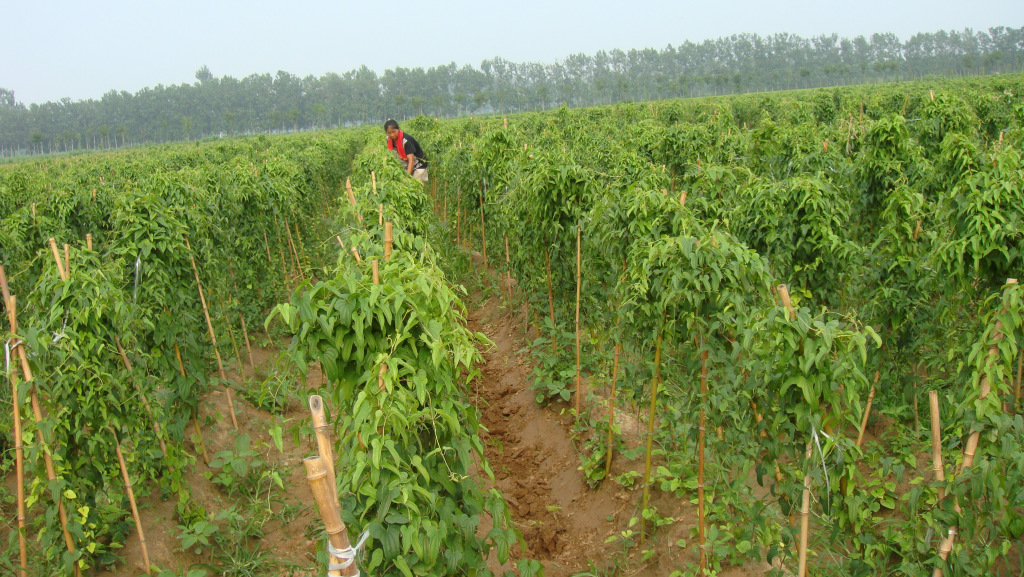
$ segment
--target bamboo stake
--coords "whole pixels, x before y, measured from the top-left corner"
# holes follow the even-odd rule
[[[247,331],[246,322],[245,324],[244,316],[240,310],[239,313],[243,335],[247,350],[248,356],[249,364],[254,376],[255,376],[255,370],[254,359],[250,341]]]
[[[785,284],[778,285],[777,290],[790,320],[794,320],[796,316],[795,310],[792,304],[788,289]]]
[[[69,276],[70,272],[70,249],[69,244],[65,243],[64,246],[64,269]]]
[[[486,269],[488,265],[487,264],[486,239],[485,232],[484,209],[483,195],[481,192],[480,199],[480,210],[481,232],[481,244],[484,268]]]
[[[687,191],[683,190],[685,191],[681,191],[680,196],[680,206],[684,208],[687,200]]]
[[[374,259],[371,261],[372,275],[372,280],[373,284],[378,285],[380,284],[379,267],[378,263],[378,259]]]
[[[37,427],[44,419],[36,390],[32,383],[33,377],[26,352],[20,340],[12,343],[12,348],[17,350],[25,383],[28,387],[33,414]],[[4,294],[10,295],[7,301],[8,318],[12,336],[17,333],[16,306],[16,297],[10,294],[6,279],[0,267],[0,283]],[[61,524],[65,543],[71,557],[73,558],[75,553],[74,541],[67,527],[68,519],[66,510],[62,499],[58,496],[57,501],[59,517]],[[57,480],[50,447],[50,441],[44,431],[41,429],[41,438],[44,460],[48,481],[53,482]],[[76,577],[82,575],[79,566],[75,562],[74,571]]]
[[[581,274],[581,224],[577,225],[577,276],[576,299],[575,337],[576,353],[576,396],[575,401],[576,417],[578,421],[580,416],[581,376],[580,345],[580,329],[579,325],[580,319]]]
[[[803,485],[804,485],[802,497],[800,531],[799,554],[799,560],[797,577],[807,577],[807,550],[808,544],[809,522],[810,492],[811,487],[810,462],[812,455],[812,445],[808,441],[805,456],[807,464],[808,470],[805,474]]]
[[[20,577],[27,577],[27,543],[24,480],[24,459],[19,397],[17,371],[12,367],[5,367],[9,372],[9,376],[12,392],[12,401],[16,463],[17,493],[17,516],[19,539],[20,569]],[[4,298],[5,306],[8,310],[13,310],[15,306],[15,300],[13,296],[7,295],[5,290]]]
[[[351,247],[351,251],[355,258],[357,262],[357,263],[361,264],[362,262],[361,258],[355,246]]]
[[[87,249],[91,251],[93,248],[93,242],[91,233],[87,233],[86,236],[86,241]]]
[[[1022,351],[1018,357],[1016,388],[1014,398],[1014,405],[1012,413],[1016,413],[1019,409],[1022,392],[1022,374],[1024,374],[1024,351]]]
[[[133,384],[141,399],[149,417],[152,421],[152,427],[160,445],[163,454],[166,459],[168,453],[158,420],[155,418],[147,397],[142,391],[140,386],[133,380]],[[126,370],[130,373],[134,370],[118,337],[115,335],[115,342],[119,355]]]
[[[301,261],[301,257],[305,255],[304,249],[304,245],[303,241],[301,237],[301,232],[296,221],[294,224],[296,244],[297,253],[300,255],[300,263]]]
[[[113,427],[109,427],[110,432],[114,436],[116,456],[117,455],[123,479],[125,483],[130,505],[138,534],[143,558],[144,570],[147,575],[151,575],[150,566],[150,561],[142,524],[130,478],[123,453],[115,431]]]
[[[371,171],[371,177],[372,189],[375,194],[377,191],[377,186],[375,174],[375,171]]]
[[[294,274],[290,275],[289,276],[288,265],[284,252],[283,247],[280,243],[278,246],[279,250],[279,254],[282,264],[282,274],[287,286],[288,280],[290,276],[294,276]]]
[[[609,418],[607,448],[605,468],[605,478],[609,478],[614,447],[613,442],[613,432],[615,401],[617,378],[621,349],[621,343],[616,343],[614,350],[614,359],[611,388],[609,399]]]
[[[288,244],[292,258],[294,259],[295,267],[300,277],[304,277],[305,276],[302,270],[300,260],[294,244],[291,232],[287,218],[283,218],[285,228],[287,235]]]
[[[268,259],[268,266],[273,266],[273,262],[269,246],[268,238],[265,230],[263,230],[264,244]]]
[[[383,213],[383,207],[384,207],[383,203],[379,203],[378,222],[378,226],[382,227],[384,222]]]
[[[873,384],[870,389],[864,414],[862,420],[859,434],[856,443],[856,447],[861,447],[864,437],[876,388],[874,384]],[[874,378],[874,383],[878,382],[880,375],[880,371],[876,371]]]
[[[509,302],[513,298],[512,285],[511,270],[509,246],[507,232],[504,235],[504,242],[506,257],[506,282]]]
[[[209,465],[211,460],[207,452],[200,427],[198,421],[198,413],[194,411],[193,422],[194,430],[197,436],[198,442],[197,448],[200,452],[206,464]],[[186,373],[178,345],[176,341],[174,344],[175,355],[177,359],[180,373],[182,377],[186,377]]]
[[[200,297],[206,322],[208,327],[208,333],[211,339],[217,362],[220,377],[225,383],[224,388],[233,425],[237,431],[238,426],[234,408],[230,388],[226,385],[227,379],[217,345],[216,339],[202,287],[197,268],[188,238],[186,236],[186,242]]]
[[[361,214],[358,210],[358,208],[351,183],[350,178],[346,178],[346,188],[347,194],[351,208],[357,219],[357,222],[362,229],[363,227],[363,219]]]
[[[330,495],[334,490],[329,484],[326,467],[321,457],[311,457],[304,460],[307,478],[317,504],[331,546],[336,549],[347,550],[351,547],[346,528],[340,517],[340,512]],[[343,569],[329,570],[327,574],[331,576],[337,576],[354,577],[359,574],[358,568],[354,562]],[[345,563],[344,559],[330,554],[330,563]]]
[[[66,271],[54,238],[50,236],[49,242],[61,279],[65,281],[68,279],[68,275]]]
[[[929,394],[931,422],[933,469],[936,481],[941,482],[945,481],[941,444],[941,429],[939,409],[939,401],[937,391],[931,390]],[[940,486],[938,489],[938,500],[941,501],[945,495],[945,488]]]
[[[240,379],[243,378],[244,369],[242,360],[240,356],[240,351],[231,326],[230,320],[226,319],[227,328],[235,357],[238,368],[238,374]]]
[[[549,251],[545,250],[546,267],[547,275],[548,293],[549,299],[550,317],[552,325],[552,352],[557,354],[557,329],[555,326],[555,320],[553,304],[553,297],[551,271]]]
[[[645,541],[645,520],[642,513],[647,507],[649,500],[649,485],[651,470],[651,460],[657,403],[658,388],[661,377],[662,328],[659,327],[656,343],[655,360],[655,373],[652,380],[651,399],[649,413],[649,418],[645,452],[645,469],[643,481],[643,492],[641,508],[640,533],[641,546]]]
[[[963,452],[963,459],[959,470],[960,474],[972,466],[980,437],[980,430],[972,430]],[[989,360],[998,356],[998,343],[1004,336],[1002,332],[1003,328],[1001,321],[996,321],[993,337],[994,342],[989,348],[987,353]],[[956,527],[951,526],[948,530],[948,537],[940,544],[939,555],[944,562],[952,548],[956,533]],[[988,380],[987,374],[982,374],[979,384],[979,400],[984,400],[991,391],[991,386]],[[933,577],[942,577],[943,571],[940,564],[933,570]],[[1017,284],[1017,278],[1007,278],[1006,285]],[[959,506],[955,504],[955,509],[959,511]]]
[[[701,351],[701,375],[700,379],[701,395],[699,418],[698,457],[698,530],[700,547],[699,560],[699,570],[701,575],[706,574],[707,559],[705,525],[705,496],[704,492],[705,468],[705,435],[706,421],[705,400],[707,396],[707,364],[708,352],[706,348]]]
[[[389,261],[393,248],[393,224],[390,220],[384,223],[384,257],[385,261]]]
[[[326,420],[323,398],[319,395],[311,395],[308,400],[318,451],[324,465],[335,506],[339,503],[336,486],[336,478],[330,430]]]

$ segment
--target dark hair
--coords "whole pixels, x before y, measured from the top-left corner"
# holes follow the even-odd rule
[[[385,122],[384,126],[384,130],[386,131],[390,128],[395,128],[393,129],[399,130],[399,126],[397,122],[393,119],[389,119]]]

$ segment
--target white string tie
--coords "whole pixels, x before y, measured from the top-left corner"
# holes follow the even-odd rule
[[[11,371],[11,357],[13,348],[11,345],[12,340],[10,337],[5,343],[5,375],[10,375]]]
[[[358,553],[362,548],[364,544],[369,537],[369,530],[362,532],[357,543],[353,546],[342,549],[335,548],[328,540],[327,545],[328,552],[331,557],[343,559],[342,563],[329,563],[328,567],[328,571],[338,571],[346,569],[353,564]],[[359,577],[360,573],[357,571],[355,576]]]
[[[66,313],[62,323],[62,327],[59,331],[55,333],[51,342],[56,343],[61,339],[66,337],[65,333],[67,322],[68,317],[68,313]]]
[[[133,293],[133,303],[136,303],[137,290],[139,282],[140,271],[141,265],[141,250],[138,254],[135,264],[135,275]]]

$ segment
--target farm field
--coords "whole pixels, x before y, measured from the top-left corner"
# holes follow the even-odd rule
[[[428,187],[407,178],[385,149],[380,129],[233,140],[0,166],[0,260],[11,295],[4,308],[14,327],[0,426],[3,473],[0,570],[18,575],[24,547],[27,575],[140,575],[176,576],[325,574],[327,537],[302,462],[317,453],[316,432],[331,431],[337,506],[353,543],[366,533],[358,564],[365,575],[1001,575],[1024,575],[1024,420],[1021,416],[1021,237],[1024,232],[1024,75],[658,102],[448,121],[419,117],[401,124],[422,143],[431,162]],[[323,399],[328,428],[314,428],[307,404],[314,393]]]

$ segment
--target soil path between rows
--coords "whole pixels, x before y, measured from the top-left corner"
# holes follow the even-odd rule
[[[495,474],[495,486],[503,492],[526,545],[525,552],[513,551],[513,559],[502,568],[492,557],[490,569],[499,575],[521,556],[541,561],[547,577],[560,577],[582,573],[586,575],[615,574],[642,577],[665,576],[697,561],[692,544],[684,550],[674,544],[681,539],[696,543],[696,505],[652,489],[651,501],[662,516],[673,516],[674,522],[658,529],[654,539],[654,556],[643,562],[640,547],[626,548],[621,541],[605,542],[628,528],[630,519],[639,515],[641,487],[626,488],[611,478],[626,471],[643,471],[643,464],[615,454],[610,477],[591,489],[581,468],[570,403],[558,402],[540,406],[530,385],[531,368],[526,348],[537,332],[524,324],[523,313],[506,308],[507,301],[496,293],[487,299],[471,294],[468,328],[485,334],[494,345],[483,353],[480,382],[471,385],[487,432],[482,434],[486,458]],[[641,425],[632,415],[616,412],[616,422],[627,447],[637,447],[643,440]],[[764,575],[771,567],[761,563],[725,568],[718,575],[725,577],[750,577]],[[606,401],[592,409],[607,412]]]

